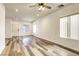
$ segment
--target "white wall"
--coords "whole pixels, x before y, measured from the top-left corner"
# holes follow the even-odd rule
[[[12,37],[11,32],[11,20],[13,19],[9,18],[4,18],[6,19],[5,22],[5,38],[11,38]]]
[[[5,46],[5,9],[3,5],[1,3],[0,6],[0,55],[3,50]]]
[[[79,45],[78,47],[79,43],[79,40],[67,39],[61,38],[59,37],[60,35],[59,36],[60,32],[59,34],[60,30],[60,25],[59,27],[60,23],[59,25],[60,21],[59,22],[60,17],[61,17],[72,14],[77,13],[79,12],[79,4],[75,4],[68,6],[64,8],[49,15],[42,18],[41,18],[33,23],[33,26],[35,23],[37,28],[36,29],[36,33],[33,33],[33,35],[34,35],[41,38],[54,42],[65,46],[71,48],[75,50],[78,50],[79,52]]]

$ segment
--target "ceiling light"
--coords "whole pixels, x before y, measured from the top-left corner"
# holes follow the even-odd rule
[[[39,16],[39,14],[36,15]]]
[[[20,9],[16,9],[16,12],[20,11],[18,10]]]
[[[46,8],[44,7],[41,9],[44,10]]]
[[[41,5],[38,10],[42,10],[43,7]]]
[[[45,8],[46,7],[40,6],[38,10],[44,10]]]

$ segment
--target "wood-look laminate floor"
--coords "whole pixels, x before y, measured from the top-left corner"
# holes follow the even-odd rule
[[[1,55],[6,56],[75,56],[78,55],[69,51],[59,47],[53,44],[53,45],[48,44],[42,41],[38,38],[31,36],[25,36],[23,37],[14,37],[10,40],[9,41],[6,45],[6,46]]]

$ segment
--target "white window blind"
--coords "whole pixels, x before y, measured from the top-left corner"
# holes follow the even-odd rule
[[[67,17],[63,17],[65,18],[61,18],[60,21],[60,37],[67,37]]]
[[[75,39],[79,39],[79,14],[71,16],[71,38]]]
[[[79,40],[79,14],[77,14],[75,15],[68,16],[66,17],[60,18],[60,37],[67,38],[75,39]]]

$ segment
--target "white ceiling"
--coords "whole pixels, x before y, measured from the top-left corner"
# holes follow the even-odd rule
[[[52,9],[46,9],[40,12],[39,12],[37,7],[32,7],[32,8],[28,6],[34,5],[34,3],[7,3],[3,5],[5,5],[5,7],[6,17],[15,18],[17,18],[15,20],[23,21],[32,22],[35,20],[36,20],[41,17],[45,17],[44,16],[49,14],[57,10],[58,9],[60,8],[56,7],[62,3],[48,3],[46,4],[52,7]],[[16,12],[16,10],[17,9],[20,11]],[[64,4],[65,6],[69,4]],[[39,16],[36,15],[39,14]]]

